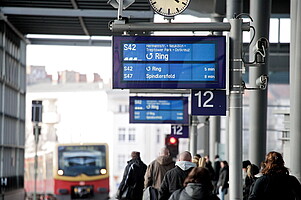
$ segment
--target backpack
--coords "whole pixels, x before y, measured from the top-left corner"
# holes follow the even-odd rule
[[[150,186],[146,188],[143,193],[143,200],[158,200],[158,189],[155,188],[151,186]]]

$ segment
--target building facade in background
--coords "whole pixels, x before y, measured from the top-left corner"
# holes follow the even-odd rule
[[[0,198],[5,195],[5,200],[15,200],[24,198],[24,165],[25,123],[25,114],[26,78],[26,61],[25,50],[26,46],[24,41],[23,41],[7,26],[3,20],[0,20]]]

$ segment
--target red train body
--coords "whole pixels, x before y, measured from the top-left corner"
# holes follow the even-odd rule
[[[79,199],[108,199],[109,191],[109,175],[108,148],[107,144],[58,144],[53,151],[41,153],[41,151],[38,156],[38,165],[36,187],[38,199],[56,199],[60,200]],[[27,157],[25,160],[25,188],[29,199],[33,197],[35,184],[34,175],[34,157]]]

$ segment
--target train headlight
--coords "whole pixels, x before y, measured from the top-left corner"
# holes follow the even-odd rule
[[[64,175],[64,171],[60,169],[60,170],[57,171],[58,175]]]
[[[100,174],[106,174],[107,172],[107,170],[105,169],[100,169]]]

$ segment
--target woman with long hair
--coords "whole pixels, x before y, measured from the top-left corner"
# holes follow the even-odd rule
[[[217,196],[213,194],[213,186],[211,180],[210,173],[206,168],[202,167],[196,167],[192,169],[192,170],[186,178],[184,182],[184,188],[182,189],[177,190],[173,193],[169,199],[170,200],[220,200]]]
[[[285,164],[282,156],[279,152],[272,151],[267,154],[265,162],[265,167],[261,170],[262,176],[257,179],[250,193],[249,200],[301,200],[301,185],[299,181],[293,176],[289,175],[289,170],[283,165]]]

